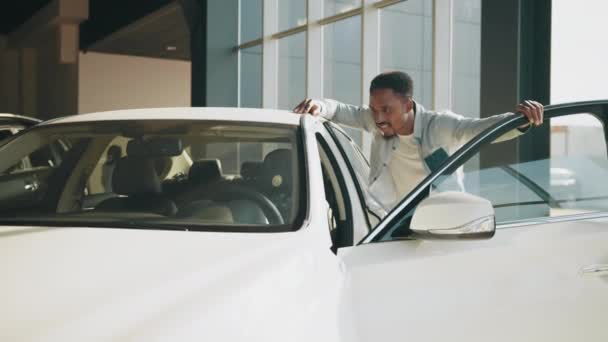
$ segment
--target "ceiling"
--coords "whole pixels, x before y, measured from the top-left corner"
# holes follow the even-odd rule
[[[125,26],[88,46],[86,50],[99,52],[132,55],[147,57],[186,60],[190,60],[190,33],[181,8],[177,2],[173,2]]]
[[[160,58],[190,60],[190,41],[188,28],[180,6],[177,0],[89,0],[89,19],[80,25],[80,46],[82,50]],[[0,34],[8,34],[25,22],[35,13],[52,1],[49,0],[23,0],[12,1],[10,7],[6,4],[0,12]]]
[[[10,1],[10,5],[5,3],[0,11],[0,34],[8,34],[25,22],[36,12],[50,2],[50,0],[22,0],[20,1]]]

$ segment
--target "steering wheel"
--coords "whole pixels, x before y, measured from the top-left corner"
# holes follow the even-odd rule
[[[190,202],[205,199],[221,202],[225,202],[233,200],[250,200],[258,205],[268,220],[270,224],[277,225],[285,224],[283,218],[278,208],[267,196],[260,192],[242,184],[220,182],[218,183],[206,184],[197,186],[175,199],[179,207]]]

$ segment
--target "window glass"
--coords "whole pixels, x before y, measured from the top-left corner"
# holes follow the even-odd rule
[[[278,0],[279,18],[279,22],[278,31],[283,31],[288,29],[306,24],[307,20],[307,1],[305,0]]]
[[[460,0],[454,2],[453,50],[452,103],[452,110],[464,116],[478,118],[480,114],[480,70],[481,66],[480,62],[481,50],[481,0]]]
[[[344,132],[341,128],[334,124],[329,123],[328,126],[333,132],[338,144],[342,147],[347,159],[353,167],[357,175],[359,182],[362,186],[367,187],[370,169],[369,163],[364,155],[359,148],[346,132]]]
[[[249,48],[240,50],[240,90],[240,107],[255,108],[262,108],[262,45],[258,45]]]
[[[551,41],[550,45],[551,51],[550,63],[551,71],[550,79],[551,85],[550,89],[551,103],[560,103],[606,99],[608,95],[606,91],[606,75],[608,75],[608,44],[602,28],[606,26],[606,14],[608,10],[608,1],[579,0],[577,1],[551,1]]]
[[[302,32],[297,34],[286,37],[279,40],[278,93],[278,105],[279,109],[293,109],[306,95],[306,32]]]
[[[466,192],[489,199],[495,208],[497,224],[534,218],[551,217],[602,211],[608,211],[608,184],[604,181],[608,176],[608,156],[602,122],[590,114],[575,114],[546,120],[544,124],[550,126],[550,153],[544,157],[522,162],[509,162],[504,159],[489,158],[493,145],[483,146],[478,154],[478,159],[474,158],[465,163],[463,180],[456,173],[438,178],[433,185],[434,191],[458,190],[461,181]],[[542,141],[543,129],[533,128],[525,135],[534,141]]]
[[[4,140],[8,139],[19,131],[25,128],[21,126],[17,126],[1,127],[0,125],[0,143]]]
[[[51,177],[62,165],[70,151],[72,145],[67,138],[62,140],[52,137],[39,138],[30,134],[29,138],[17,137],[5,147],[4,151],[19,149],[21,153],[8,155],[4,154],[0,166],[0,208],[10,213],[18,209],[31,210],[36,208],[47,194],[52,184]],[[73,138],[77,145],[86,143],[86,139]]]
[[[324,97],[355,105],[361,105],[361,79],[362,75],[361,66],[361,16],[355,16],[324,26]],[[351,137],[361,146],[362,140],[362,134],[361,130],[346,128]]]
[[[362,3],[361,0],[323,0],[323,11],[324,17],[328,17],[337,14],[341,13],[360,7]]]
[[[240,43],[243,43],[263,37],[262,36],[263,4],[263,0],[239,0],[240,20]]]
[[[0,223],[31,224],[50,221],[52,225],[151,228],[200,230],[253,231],[279,231],[296,229],[306,206],[301,200],[302,181],[300,177],[301,149],[296,127],[247,124],[235,122],[212,122],[181,120],[129,120],[47,126],[26,132],[4,146],[0,158]],[[15,170],[14,165],[21,165],[25,160],[28,165],[20,170]],[[57,152],[57,146],[65,148]]]
[[[432,44],[433,40],[432,31],[432,1],[420,0],[410,0],[383,8],[380,12],[380,67],[382,71],[396,70],[408,73],[414,81],[414,99],[429,109],[432,102],[432,71],[433,57]]]

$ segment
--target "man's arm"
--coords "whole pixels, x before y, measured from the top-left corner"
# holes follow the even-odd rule
[[[441,119],[438,120],[435,126],[439,129],[437,133],[441,136],[449,136],[457,142],[463,144],[467,142],[486,129],[508,117],[515,115],[512,113],[508,113],[496,115],[486,118],[480,119],[468,118],[451,113],[446,113],[441,115]],[[508,132],[498,138],[493,142],[500,142],[513,139],[527,132],[531,125],[539,126],[543,123],[544,108],[541,104],[533,101],[526,101],[515,108],[527,117],[530,123]]]
[[[361,107],[352,105],[329,99],[318,100],[306,99],[296,106],[293,111],[300,114],[306,114],[318,115],[334,122],[355,128],[362,129],[368,131],[372,131],[375,126],[371,111],[366,107]]]

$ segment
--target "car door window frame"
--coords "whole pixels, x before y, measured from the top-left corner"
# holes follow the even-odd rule
[[[340,143],[336,141],[336,137],[332,135],[332,131],[324,124],[319,124],[316,130],[321,136],[327,144],[329,148],[330,156],[335,164],[333,168],[337,168],[344,182],[344,189],[342,190],[349,203],[348,204],[351,208],[349,218],[353,223],[353,235],[354,239],[352,245],[356,244],[361,238],[369,233],[373,227],[370,223],[369,219],[365,212],[366,208],[365,200],[353,167],[350,163],[348,158],[345,154]],[[356,206],[352,202],[359,202]],[[350,181],[346,180],[350,177]],[[355,217],[356,214],[360,217]]]
[[[467,143],[442,163],[436,170],[428,176],[396,206],[391,210],[372,232],[358,243],[363,244],[385,241],[390,241],[391,232],[397,229],[409,230],[408,226],[415,209],[422,200],[427,197],[431,190],[431,186],[437,178],[445,174],[452,174],[478,152],[483,146],[494,141],[504,134],[529,122],[521,113],[503,120],[485,130]],[[596,116],[604,125],[604,139],[608,139],[608,100],[569,103],[557,105],[550,105],[545,107],[545,119],[573,114],[588,113]]]
[[[344,135],[349,141],[352,144],[353,148],[363,161],[369,168],[369,162],[358,148],[352,138],[338,126],[328,121],[324,121],[324,127],[334,142],[342,157],[345,161],[349,161],[349,156],[337,135],[338,133]],[[350,162],[346,162],[347,167],[352,179],[354,179],[356,189],[359,200],[363,208],[365,208],[366,212],[365,218],[370,229],[373,229],[374,225],[373,226],[368,215],[374,216],[377,221],[381,221],[381,217],[367,206],[366,196],[364,191],[361,182],[367,182],[367,179],[360,180],[354,167]],[[368,177],[369,175],[369,169],[368,171]]]
[[[327,140],[318,131],[315,135],[319,147],[327,157],[328,163],[325,163],[322,157],[320,156],[322,168],[329,167],[334,174],[337,181],[337,189],[334,188],[334,184],[330,180],[330,184],[331,189],[326,189],[325,192],[332,192],[337,202],[338,211],[334,213],[334,218],[337,218],[337,227],[334,229],[339,229],[337,240],[332,237],[332,247],[334,251],[338,248],[346,247],[354,245],[354,223],[352,206],[350,202],[350,195],[346,186],[343,174]],[[331,210],[334,211],[334,208],[330,205]],[[345,212],[340,213],[341,209]]]

